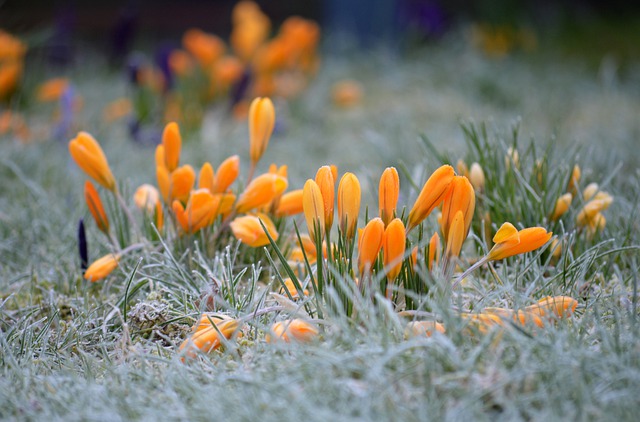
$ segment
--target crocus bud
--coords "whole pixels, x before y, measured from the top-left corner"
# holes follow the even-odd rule
[[[406,246],[406,233],[404,225],[399,218],[394,218],[387,226],[384,233],[383,244],[383,249],[384,263],[388,281],[396,280],[401,270]]]
[[[164,201],[167,203],[170,201],[171,182],[170,175],[165,165],[156,167],[156,174],[158,186],[160,192]]]
[[[230,224],[234,236],[242,242],[252,247],[257,247],[264,246],[270,243],[268,238],[260,222],[261,219],[269,234],[274,241],[278,239],[278,234],[274,223],[264,214],[259,213],[256,215],[248,215],[235,218]]]
[[[83,132],[79,132],[76,138],[72,139],[69,144],[69,150],[71,155],[74,160],[83,171],[97,182],[108,190],[115,191],[116,187],[115,180],[103,151],[98,143],[89,133]]]
[[[569,317],[574,313],[578,303],[577,300],[567,296],[556,296],[554,297],[546,297],[538,301],[538,303],[525,308],[525,311],[538,315],[541,317],[552,318],[565,318]]]
[[[286,216],[290,216],[298,214],[304,212],[303,205],[303,189],[298,189],[286,193],[281,196],[277,207],[275,211],[275,215],[279,217]]]
[[[380,216],[386,226],[395,216],[400,187],[399,184],[399,178],[397,170],[393,167],[387,167],[382,174],[379,184],[379,208]]]
[[[290,292],[289,293],[293,299],[297,299],[299,297],[299,293],[293,282],[290,278],[287,278],[283,280],[284,282],[284,286],[280,289],[280,293],[282,294],[286,294],[286,292]],[[302,292],[303,296],[309,296],[309,292],[306,288]]]
[[[275,120],[275,110],[272,101],[268,98],[262,98],[258,97],[252,101],[249,111],[250,156],[251,162],[255,165],[260,159],[266,150],[274,128]]]
[[[311,323],[300,319],[293,319],[289,320],[285,320],[274,323],[271,328],[271,334],[266,336],[266,341],[270,343],[280,340],[288,343],[292,341],[301,342],[308,342],[314,339],[319,333],[318,329]]]
[[[599,185],[596,183],[589,183],[591,184],[587,185],[583,191],[583,199],[584,201],[588,201],[592,199],[599,191]]]
[[[215,179],[215,186],[214,193],[222,193],[226,192],[230,185],[235,181],[238,176],[239,172],[240,160],[238,155],[235,155],[228,158],[222,162],[218,168],[217,172],[217,176]]]
[[[437,206],[443,201],[450,185],[454,177],[454,169],[449,165],[443,165],[435,171],[428,179],[415,202],[409,214],[407,229],[408,232],[414,227],[421,223],[433,210]]]
[[[442,220],[441,224],[443,236],[448,244],[449,230],[453,219],[458,211],[462,212],[464,223],[464,238],[466,238],[473,216],[475,209],[475,193],[471,184],[467,178],[462,176],[454,176],[452,180],[444,200],[442,210]]]
[[[490,330],[504,326],[504,322],[502,318],[496,314],[488,313],[481,313],[479,314],[461,314],[461,317],[468,322],[469,328],[476,330],[482,334],[487,334]]]
[[[574,195],[577,193],[578,186],[581,176],[581,171],[580,167],[576,164],[573,168],[567,187],[567,192],[572,193],[570,194]]]
[[[194,185],[196,177],[194,169],[189,165],[184,165],[174,170],[170,175],[170,186],[169,193],[170,199],[177,199],[181,202],[186,202]]]
[[[179,163],[182,142],[181,137],[177,123],[171,122],[166,125],[162,137],[162,144],[164,148],[165,162],[166,166],[170,173],[177,168]]]
[[[554,210],[550,218],[551,221],[555,221],[568,211],[572,201],[573,197],[571,193],[566,193],[561,196],[557,200],[555,205]]]
[[[303,190],[303,208],[307,225],[311,239],[315,242],[320,241],[324,238],[325,226],[325,219],[323,199],[320,189],[314,180],[309,179],[305,184]]]
[[[613,201],[613,197],[605,192],[598,192],[590,201],[585,204],[576,217],[576,221],[579,226],[586,226],[593,223],[595,221],[595,217],[610,206]]]
[[[216,327],[209,323],[200,324],[194,333],[181,344],[180,349],[185,355],[185,357],[192,358],[196,356],[197,351],[208,353],[220,347],[222,343],[221,335],[226,339],[230,339],[237,333],[241,326],[240,320],[234,319],[212,319]]]
[[[464,218],[462,211],[457,211],[457,212],[451,224],[447,239],[446,240],[446,248],[445,255],[448,257],[453,257],[451,256],[459,257],[466,236]]]
[[[156,205],[159,201],[159,191],[153,186],[149,184],[140,185],[134,194],[134,202],[137,208],[148,213],[154,212]]]
[[[475,161],[471,166],[469,173],[469,179],[472,185],[476,191],[483,192],[485,185],[485,175],[483,170],[481,166]]]
[[[358,255],[358,264],[360,273],[363,274],[368,273],[375,262],[382,246],[384,231],[384,224],[380,218],[376,217],[368,222],[361,233],[358,246],[359,250]]]
[[[325,229],[329,230],[332,226],[334,216],[335,188],[335,177],[331,166],[321,166],[316,173],[315,181],[319,188],[322,195],[324,207],[324,219]]]
[[[534,313],[521,310],[516,311],[511,309],[503,308],[492,307],[490,308],[486,308],[482,311],[485,313],[496,315],[506,320],[511,320],[522,325],[530,325],[532,324],[542,328],[544,324],[540,317]]]
[[[215,183],[215,174],[213,168],[209,162],[205,162],[201,168],[198,178],[198,189],[207,189],[210,193],[214,193]]]
[[[356,230],[359,211],[361,198],[361,191],[360,184],[356,176],[352,173],[348,172],[344,174],[339,183],[338,190],[338,208],[339,226],[343,234],[349,239],[353,238]]]
[[[186,210],[178,200],[173,201],[173,210],[177,220],[184,232],[192,234],[212,223],[216,210],[217,204],[213,195],[206,189],[201,189],[192,192],[187,203]]]
[[[407,324],[405,330],[404,335],[406,339],[413,337],[430,337],[436,332],[443,334],[445,333],[445,329],[443,325],[435,321],[412,321]]]
[[[288,185],[287,179],[276,174],[269,173],[265,173],[253,179],[239,198],[236,207],[237,213],[243,213],[269,203],[276,197],[281,195],[286,189]]]
[[[458,174],[458,175],[469,178],[469,170],[464,160],[463,159],[459,159],[456,164],[456,170]]]
[[[98,281],[106,277],[118,266],[118,262],[120,258],[120,254],[111,254],[111,253],[102,257],[95,261],[89,266],[84,275],[84,279],[94,282]]]
[[[559,240],[557,239],[559,238],[554,238],[551,243],[549,249],[554,259],[558,259],[561,257],[563,248],[563,242]]]
[[[438,265],[440,259],[441,251],[441,245],[440,238],[437,232],[435,232],[431,238],[429,243],[428,258],[427,265],[429,270],[432,271],[434,267]]]
[[[515,168],[519,168],[519,155],[518,150],[512,147],[509,147],[505,156],[505,166],[508,170],[512,165]]]
[[[163,145],[159,144],[156,148],[155,153],[155,159],[156,167],[160,166],[161,167],[166,167],[165,150]]]
[[[99,229],[106,234],[109,230],[109,222],[99,195],[93,184],[87,180],[84,187],[84,194],[87,205],[91,214]]]

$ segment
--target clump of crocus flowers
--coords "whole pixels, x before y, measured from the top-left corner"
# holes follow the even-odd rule
[[[220,36],[194,28],[187,30],[182,37],[182,47],[169,52],[166,66],[171,75],[173,86],[168,87],[166,81],[157,88],[171,91],[166,96],[165,118],[169,120],[190,119],[195,115],[202,117],[202,110],[207,104],[227,98],[231,100],[236,116],[246,117],[252,97],[276,96],[286,98],[297,96],[306,86],[318,67],[319,60],[317,51],[320,35],[319,26],[315,22],[296,16],[287,18],[272,38],[272,22],[254,1],[243,0],[237,3],[232,12],[232,27],[228,46]]]
[[[398,311],[420,309],[420,297],[430,294],[428,279],[455,289],[461,280],[485,264],[533,251],[547,244],[553,235],[543,227],[518,228],[509,222],[503,223],[492,237],[492,247],[478,258],[482,245],[466,245],[476,208],[476,195],[485,189],[485,173],[476,162],[469,169],[458,164],[458,175],[451,165],[445,164],[435,169],[416,193],[412,204],[400,204],[400,176],[394,167],[385,168],[378,181],[378,213],[362,212],[362,190],[358,177],[352,172],[339,173],[336,166],[324,165],[298,189],[290,190],[286,166],[270,165],[266,171],[260,169],[260,163],[269,145],[276,119],[275,107],[269,98],[257,97],[249,108],[249,170],[240,188],[240,156],[232,155],[216,166],[206,161],[198,170],[182,161],[182,136],[177,123],[167,123],[151,166],[155,167],[156,185],[146,183],[137,188],[129,200],[122,196],[120,187],[99,144],[89,133],[81,132],[69,144],[70,155],[90,179],[85,182],[84,195],[91,217],[108,244],[108,252],[88,266],[83,277],[94,282],[106,278],[137,248],[156,248],[159,239],[180,250],[191,248],[197,240],[213,255],[235,240],[255,257],[264,247],[271,248],[281,260],[281,269],[289,277],[280,280],[274,292],[291,303],[300,302],[308,311],[309,318],[278,318],[266,334],[266,341],[307,342],[319,337],[322,330],[312,320],[311,302],[315,302],[318,310],[326,305],[353,315],[356,294],[374,307],[381,301],[390,302]],[[546,316],[566,317],[573,313],[577,302],[570,298],[548,298],[523,309],[488,308],[476,315],[460,314],[481,332],[494,325],[504,326],[507,321],[543,327]],[[193,357],[197,351],[210,352],[240,334],[245,320],[218,314],[204,313],[181,348],[184,357]],[[586,203],[578,218],[586,224],[610,203],[610,198],[591,185],[584,194]],[[407,328],[407,336],[428,335],[446,330],[438,321],[412,321]],[[279,233],[298,214],[304,214],[308,235],[301,233],[296,222],[289,233]],[[516,150],[509,154],[508,166],[518,165]]]

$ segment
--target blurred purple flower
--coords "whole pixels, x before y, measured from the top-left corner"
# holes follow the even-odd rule
[[[251,71],[247,68],[229,92],[229,110],[233,110],[234,106],[244,99],[252,79]]]
[[[155,58],[155,62],[162,74],[164,78],[164,92],[168,91],[172,89],[174,84],[174,77],[173,73],[170,68],[169,63],[170,56],[172,51],[176,49],[176,46],[166,43],[159,47],[156,51]]]
[[[111,62],[114,63],[120,62],[128,53],[136,33],[138,24],[139,10],[135,7],[129,4],[120,10],[118,17],[111,31],[110,40],[110,48]]]

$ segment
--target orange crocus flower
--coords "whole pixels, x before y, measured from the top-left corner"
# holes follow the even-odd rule
[[[149,213],[153,212],[156,208],[156,206],[159,201],[159,191],[153,186],[149,184],[140,185],[134,194],[134,203],[140,210],[144,210]]]
[[[360,184],[357,178],[353,173],[348,172],[343,175],[338,186],[338,208],[339,226],[343,234],[349,239],[353,238],[356,230],[361,198],[361,189]]]
[[[441,245],[440,238],[437,232],[434,233],[429,242],[428,257],[427,265],[429,270],[432,271],[434,266],[438,265],[441,253]]]
[[[483,191],[485,186],[485,175],[483,170],[479,163],[475,162],[471,166],[469,172],[469,179],[471,183],[475,190],[479,191]]]
[[[490,307],[484,309],[483,312],[495,315],[505,319],[510,319],[523,325],[533,324],[539,327],[543,327],[544,323],[539,316],[532,312],[524,310],[515,310],[504,308]]]
[[[233,335],[237,333],[241,326],[241,320],[225,318],[224,319],[212,318],[215,328],[208,319],[203,324],[201,319],[195,332],[181,344],[180,349],[184,353],[186,358],[195,358],[197,351],[208,353],[220,347],[222,343],[220,335],[227,339],[231,339]]]
[[[224,43],[219,37],[205,32],[199,29],[189,29],[183,34],[182,43],[184,47],[199,63],[204,69],[209,69],[224,52],[225,48]]]
[[[162,137],[162,144],[164,151],[165,165],[170,172],[174,171],[178,167],[180,156],[182,140],[177,123],[171,122],[165,126]]]
[[[191,193],[185,209],[179,201],[175,200],[172,207],[178,221],[184,232],[192,234],[207,226],[212,223],[219,208],[220,204],[208,190],[204,189],[199,189]]]
[[[487,256],[487,260],[500,260],[515,255],[532,251],[544,245],[551,238],[552,233],[541,227],[537,227],[527,228],[519,231],[510,223],[506,222],[501,227],[493,238],[494,246]]]
[[[528,228],[518,231],[511,223],[505,222],[496,233],[493,239],[494,245],[487,255],[481,259],[469,268],[461,275],[458,278],[454,285],[456,285],[469,274],[487,262],[494,260],[500,260],[512,256],[532,251],[542,246],[549,241],[553,233],[541,227],[534,227]]]
[[[303,212],[303,189],[298,189],[286,193],[281,196],[276,209],[275,214],[278,217],[295,215]]]
[[[167,203],[170,201],[170,196],[171,184],[170,175],[166,167],[164,165],[156,167],[156,174],[158,187],[164,201]]]
[[[294,282],[289,278],[287,278],[283,280],[285,285],[281,287],[280,292],[282,294],[286,294],[288,291],[291,296],[291,297],[295,299],[299,297],[299,293],[295,286]],[[302,292],[303,296],[309,296],[309,290],[305,288]]]
[[[165,167],[166,169],[165,149],[163,145],[159,143],[156,148],[154,157],[156,166]]]
[[[246,62],[250,60],[259,48],[267,38],[269,34],[271,24],[269,19],[260,9],[256,3],[248,1],[242,1],[237,4],[233,11],[233,29],[230,38],[230,42],[237,56]]]
[[[394,218],[387,226],[384,232],[383,245],[383,251],[384,263],[386,271],[387,279],[391,281],[395,280],[398,276],[401,270],[406,246],[406,232],[403,222],[398,218]]]
[[[445,256],[448,258],[453,256],[457,257],[459,256],[466,237],[464,217],[462,211],[457,211],[449,229],[448,237],[446,239],[446,245]]]
[[[186,202],[194,185],[196,176],[193,168],[189,165],[184,165],[174,170],[170,175],[170,184],[169,195],[170,199],[177,199],[181,202]]]
[[[272,101],[268,98],[257,97],[252,102],[249,111],[249,124],[250,146],[250,157],[252,165],[255,165],[260,159],[266,150],[275,125],[275,110]]]
[[[467,178],[463,176],[454,176],[444,200],[442,210],[442,232],[445,239],[449,244],[449,230],[455,216],[458,211],[462,212],[464,223],[464,239],[467,236],[472,220],[475,208],[475,192],[473,187]]]
[[[584,189],[582,194],[583,198],[584,201],[588,201],[594,197],[599,191],[599,185],[596,183],[589,183]]]
[[[214,193],[221,193],[226,192],[231,185],[237,178],[239,173],[240,159],[238,155],[234,155],[224,160],[219,166],[217,171],[217,175],[215,179],[215,186]]]
[[[382,220],[378,217],[377,217],[370,220],[361,232],[358,247],[358,265],[360,273],[363,274],[368,273],[375,262],[382,246],[385,228]]]
[[[89,281],[94,282],[98,281],[108,276],[117,266],[120,258],[120,254],[112,254],[110,253],[100,258],[92,263],[87,269],[84,274],[84,278]]]
[[[578,187],[579,182],[581,177],[581,171],[580,167],[576,164],[573,168],[572,173],[568,182],[567,188],[567,192],[571,193],[572,195],[576,195]]]
[[[193,60],[191,56],[185,51],[180,49],[176,49],[171,52],[169,56],[168,63],[169,67],[173,73],[179,77],[184,77],[191,73],[193,66]]]
[[[602,191],[595,194],[592,199],[587,202],[577,215],[576,222],[579,226],[586,226],[593,225],[597,221],[596,216],[599,218],[602,217],[600,213],[608,208],[613,203],[613,197],[607,193]]]
[[[264,246],[270,243],[268,238],[260,222],[261,219],[273,241],[278,240],[278,234],[275,226],[269,217],[261,213],[254,215],[248,215],[235,218],[230,224],[234,236],[242,242],[252,247],[257,247]]]
[[[421,223],[432,211],[437,206],[443,201],[450,185],[454,177],[454,169],[449,165],[443,165],[432,174],[424,185],[409,214],[407,232],[411,231],[414,227]]]
[[[325,229],[327,230],[331,228],[333,223],[334,213],[335,191],[335,177],[333,169],[331,166],[323,166],[318,169],[315,177],[315,181],[319,188],[322,195],[324,214],[324,221]]]
[[[109,222],[99,195],[93,184],[89,180],[85,181],[84,192],[85,200],[91,214],[99,229],[104,233],[108,233],[109,229]]]
[[[405,331],[405,338],[416,337],[430,337],[436,332],[443,334],[445,333],[445,329],[443,325],[435,321],[412,321],[407,324]]]
[[[565,193],[557,199],[553,212],[550,217],[550,221],[555,221],[568,211],[572,201],[573,197],[572,193]]]
[[[462,318],[468,321],[470,327],[474,328],[482,334],[486,334],[492,329],[499,327],[503,327],[504,323],[503,319],[498,315],[490,313],[480,313],[478,314],[461,314]]]
[[[236,213],[243,213],[262,206],[271,202],[276,197],[282,194],[286,189],[288,185],[287,179],[276,174],[268,173],[259,176],[252,180],[240,197],[236,206]]]
[[[274,323],[271,328],[271,333],[266,336],[266,341],[272,343],[278,340],[281,340],[287,343],[292,341],[303,342],[308,342],[317,337],[319,332],[315,325],[301,319],[293,319],[289,320],[285,320]]]
[[[525,311],[538,315],[541,317],[562,318],[570,317],[574,313],[578,303],[577,300],[567,296],[558,296],[552,297],[546,297],[540,300],[536,304],[526,307]]]
[[[320,189],[314,180],[308,179],[305,184],[303,190],[303,208],[310,237],[314,242],[318,241],[316,229],[319,231],[319,242],[324,238],[325,226],[324,209],[323,198]]]
[[[23,69],[23,63],[20,61],[8,61],[7,63],[0,65],[0,99],[2,99],[14,92],[17,86],[22,75]]]
[[[155,221],[156,227],[158,231],[162,231],[162,230],[164,226],[164,215],[162,203],[159,201],[156,202],[155,211]]]
[[[83,171],[101,185],[107,189],[112,191],[116,191],[116,183],[104,153],[99,144],[88,132],[79,132],[76,138],[72,139],[69,144],[69,150],[71,155],[74,160]]]
[[[380,216],[386,226],[395,216],[400,187],[399,184],[399,178],[397,170],[393,167],[387,167],[382,174],[379,184],[379,208]]]
[[[199,173],[198,180],[198,189],[207,189],[210,193],[214,193],[215,183],[215,174],[213,168],[209,162],[205,162],[201,168]]]
[[[364,96],[364,90],[362,85],[358,81],[346,79],[336,82],[331,89],[331,99],[336,106],[347,108],[360,105]]]
[[[69,86],[69,80],[66,78],[52,78],[39,85],[37,89],[36,96],[37,100],[41,102],[50,102],[59,100],[62,96]]]

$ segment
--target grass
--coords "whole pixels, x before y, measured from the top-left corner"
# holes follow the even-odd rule
[[[494,228],[509,220],[519,227],[543,224],[573,247],[554,262],[546,249],[477,271],[453,294],[442,279],[435,279],[428,300],[429,311],[447,326],[447,335],[405,339],[403,319],[388,305],[359,302],[352,318],[327,307],[320,337],[309,344],[266,344],[263,334],[277,317],[304,312],[303,306],[269,294],[279,290],[277,271],[284,272],[273,248],[267,248],[275,264],[231,240],[214,255],[197,240],[186,248],[160,247],[133,254],[104,282],[88,284],[82,280],[76,242],[77,220],[85,217],[91,261],[107,252],[104,239],[95,229],[81,197],[82,175],[69,157],[64,141],[18,145],[5,138],[0,146],[0,295],[0,417],[4,419],[127,420],[135,419],[226,420],[494,420],[634,420],[638,411],[637,392],[640,388],[637,253],[640,244],[637,214],[640,186],[634,143],[640,130],[633,111],[638,109],[637,87],[632,79],[616,79],[611,86],[576,63],[546,64],[544,52],[493,62],[449,39],[447,45],[434,46],[413,58],[400,60],[380,54],[366,57],[368,61],[331,58],[310,91],[293,105],[277,104],[286,129],[274,136],[265,160],[290,164],[290,184],[298,188],[326,161],[358,174],[363,184],[363,201],[375,215],[375,186],[385,165],[401,168],[401,202],[409,204],[417,194],[416,190],[436,166],[461,159],[482,163],[488,183],[476,209],[489,211]],[[567,295],[580,299],[576,316],[538,330],[509,324],[503,329],[470,336],[452,305],[468,309],[489,306],[521,306],[548,294]],[[241,338],[226,343],[222,349],[183,364],[177,350],[206,301],[211,278],[221,281],[215,304],[231,315],[245,317],[264,307],[285,308],[249,319]],[[98,137],[126,194],[139,184],[154,180],[153,150],[125,142],[121,128],[105,126],[97,120],[98,111],[89,104],[77,123]],[[556,197],[563,191],[574,164],[582,166],[581,188],[594,181],[614,197],[604,231],[591,239],[574,225],[578,204],[554,226],[546,220]],[[206,159],[218,163],[232,152],[247,157],[246,127],[221,121],[215,110],[205,124],[200,140],[187,140],[182,161],[199,165]],[[334,79],[359,74],[367,92],[364,106],[341,112],[328,105],[325,93]],[[102,80],[113,81],[113,75],[101,74],[98,80],[80,73],[77,84],[98,102]],[[487,246],[477,222],[464,251],[470,258]],[[510,145],[519,147],[521,169],[508,171],[503,158]],[[536,185],[535,163],[540,158],[547,160],[542,184]],[[493,122],[459,126],[461,116],[483,121],[493,116]],[[515,115],[523,116],[519,132],[512,129]],[[432,142],[416,140],[421,132]],[[424,227],[435,228],[433,216]],[[453,70],[465,65],[465,75]]]

